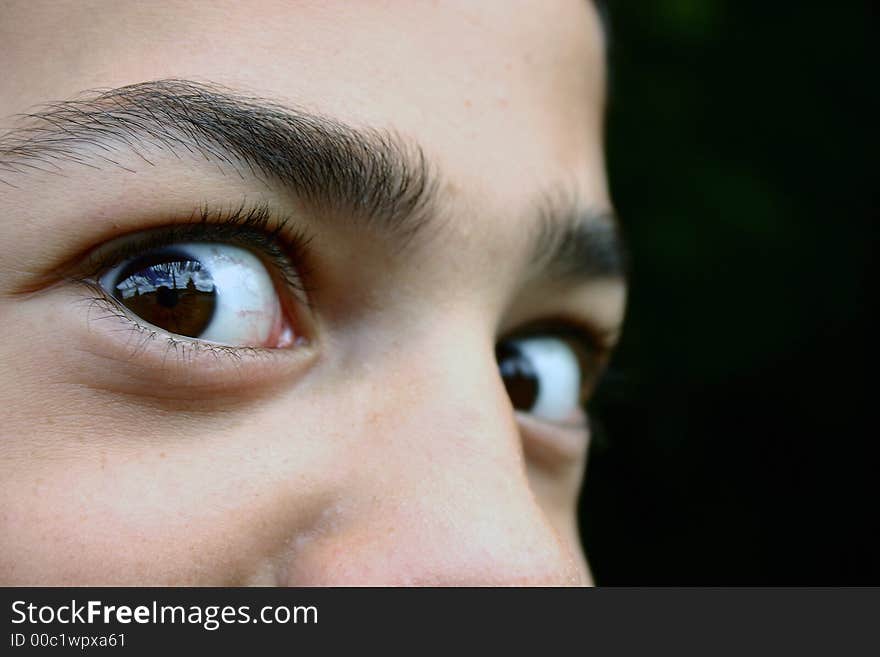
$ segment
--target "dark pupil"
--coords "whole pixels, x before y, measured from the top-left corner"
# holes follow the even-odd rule
[[[210,273],[202,267],[201,263],[190,256],[177,252],[166,252],[138,258],[122,271],[114,286],[114,297],[146,322],[173,333],[189,337],[198,337],[209,325],[214,315],[216,304],[216,289]]]
[[[539,390],[539,380],[530,361],[525,356],[515,345],[503,342],[496,346],[496,356],[503,381],[514,408],[521,410],[531,410],[538,396]]]

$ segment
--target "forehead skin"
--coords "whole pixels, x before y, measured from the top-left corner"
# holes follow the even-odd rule
[[[120,86],[146,80],[169,78],[206,80],[267,95],[359,125],[392,126],[419,139],[428,151],[442,160],[443,168],[469,180],[487,180],[493,189],[532,191],[538,184],[523,186],[521,182],[580,172],[589,199],[601,204],[606,198],[597,134],[601,118],[604,70],[600,30],[590,3],[580,0],[556,2],[377,2],[137,3],[87,2],[7,3],[0,32],[4,65],[0,115],[5,117],[47,100],[71,97],[85,89]]]
[[[48,101],[71,98],[86,90],[171,78],[206,81],[362,126],[387,128],[417,140],[441,173],[453,254],[439,251],[432,276],[452,271],[462,285],[517,278],[515,259],[504,256],[526,249],[524,235],[533,229],[535,206],[547,189],[563,186],[576,192],[589,207],[608,208],[601,139],[605,71],[601,29],[591,4],[582,0],[515,2],[470,2],[5,2],[0,13],[0,133],[17,125],[13,116]],[[364,463],[360,453],[347,464],[321,446],[304,448],[299,490],[281,476],[290,455],[266,465],[240,446],[230,447],[221,431],[209,439],[216,461],[208,466],[196,440],[178,447],[173,464],[157,451],[119,458],[120,476],[117,507],[101,498],[107,491],[87,487],[77,501],[61,493],[81,486],[89,470],[70,469],[53,483],[40,475],[32,487],[39,499],[65,500],[66,509],[30,507],[33,519],[8,511],[5,522],[34,523],[21,534],[40,546],[33,554],[78,548],[67,529],[77,522],[94,529],[102,525],[84,506],[94,501],[119,524],[121,545],[162,539],[153,546],[164,559],[197,563],[195,572],[182,565],[163,571],[147,561],[131,561],[125,570],[112,569],[122,549],[108,537],[103,543],[108,581],[211,583],[210,559],[225,565],[237,582],[275,581],[239,555],[265,550],[270,571],[289,553],[291,531],[309,545],[346,530],[359,550],[375,559],[357,570],[338,555],[320,561],[314,581],[369,582],[469,582],[485,569],[485,564],[443,555],[436,579],[418,572],[420,559],[440,554],[428,538],[406,545],[422,525],[440,527],[442,537],[456,544],[475,543],[471,556],[488,551],[498,532],[474,519],[456,526],[455,511],[473,507],[490,485],[459,486],[442,519],[430,496],[442,494],[439,480],[427,480],[432,468],[448,468],[448,481],[479,475],[465,469],[475,463],[514,471],[518,456],[483,446],[466,446],[469,461],[442,447],[415,459],[410,473],[391,462],[412,447],[399,440],[405,410],[427,398],[424,389],[436,382],[425,373],[408,393],[387,394],[357,380],[347,402],[315,389],[309,409],[291,393],[291,408],[330,443],[352,430],[336,413],[363,419],[377,436],[374,469],[350,486],[341,475]],[[347,486],[375,502],[388,488],[424,495],[424,504],[394,493],[378,504],[397,525],[378,529],[356,519],[370,516],[360,502],[331,505],[325,501]],[[179,500],[212,498],[211,508],[200,514],[187,509],[168,511],[158,492],[143,497],[144,467],[161,468]],[[497,389],[465,382],[458,391],[448,381],[442,390],[459,400],[488,398],[488,409],[454,419],[478,428],[500,402]],[[566,518],[511,520],[508,530],[533,536],[548,522],[577,551],[572,499],[563,504]],[[512,556],[498,561],[519,569],[521,582],[588,580],[585,564],[545,572]],[[397,531],[400,561],[412,565],[411,572],[399,574],[382,571],[379,544]],[[428,412],[407,417],[413,434],[459,430]],[[152,420],[127,399],[105,413],[112,432],[130,417]],[[267,402],[259,435],[282,434],[291,420]],[[498,474],[493,494],[530,505],[513,476]],[[261,502],[271,495],[305,508],[295,521]],[[0,554],[0,580],[34,581]],[[389,368],[401,382],[414,353],[408,352]],[[448,359],[439,355],[433,371],[440,372],[461,354],[448,344]],[[537,538],[524,540],[524,553],[550,554]],[[238,555],[226,554],[217,537],[234,536]],[[618,295],[604,314],[618,323],[622,301]],[[256,472],[274,485],[258,491],[248,476]],[[492,303],[475,295],[472,312],[484,312]],[[58,577],[89,580],[89,572],[72,570]],[[27,545],[1,545],[2,551],[28,553]],[[160,427],[192,427],[177,416]],[[277,566],[292,581],[302,582],[286,567]],[[41,536],[40,521],[57,528]],[[218,188],[217,181],[205,181],[205,190]],[[461,320],[462,336],[472,326]],[[505,581],[497,572],[487,582]],[[249,493],[246,505],[235,497]],[[381,398],[385,412],[373,407]]]

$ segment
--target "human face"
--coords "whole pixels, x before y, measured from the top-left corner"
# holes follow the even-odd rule
[[[577,531],[576,505],[589,434],[577,396],[598,375],[619,330],[625,299],[601,154],[604,68],[601,30],[593,8],[584,0],[473,3],[277,2],[28,2],[4,2],[0,20],[0,270],[0,451],[0,582],[7,585],[89,585],[584,584],[591,581]],[[166,291],[182,309],[187,292],[227,313],[209,339],[160,315],[174,305],[140,284],[168,272],[191,278],[200,266],[215,287]],[[149,295],[137,309],[122,296],[125,284]],[[516,363],[536,371],[515,381]],[[504,340],[527,329],[529,337],[514,345]]]

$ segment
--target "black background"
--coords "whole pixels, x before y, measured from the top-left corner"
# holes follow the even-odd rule
[[[868,410],[875,389],[868,288],[875,196],[873,188],[877,69],[868,48],[875,10],[867,3],[785,3],[732,0],[609,2],[611,80],[607,148],[612,195],[622,219],[632,258],[631,294],[622,344],[591,407],[597,428],[582,503],[581,523],[591,564],[598,584],[877,584],[872,531],[878,512],[870,484],[875,469],[868,448],[878,434]]]

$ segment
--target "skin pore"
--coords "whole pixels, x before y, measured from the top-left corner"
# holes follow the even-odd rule
[[[125,584],[180,585],[488,584],[586,584],[592,582],[577,532],[576,507],[589,442],[584,411],[551,420],[517,406],[499,373],[496,346],[511,336],[588,336],[580,375],[588,388],[606,362],[622,323],[625,289],[604,171],[601,136],[605,69],[601,28],[593,6],[580,0],[550,2],[351,3],[7,2],[0,13],[0,328],[0,583],[7,585]],[[166,247],[200,243],[243,247],[262,260],[280,301],[279,328],[204,341],[159,331],[108,298],[107,273],[146,250],[148,237]]]

